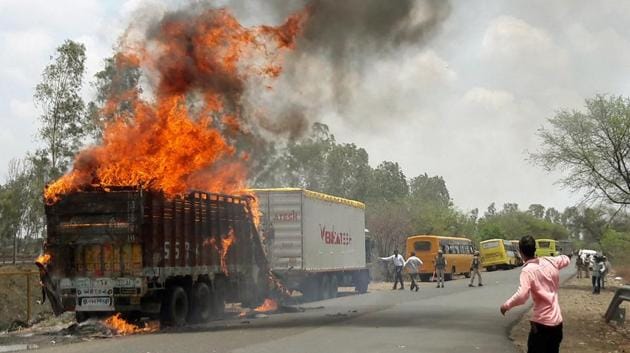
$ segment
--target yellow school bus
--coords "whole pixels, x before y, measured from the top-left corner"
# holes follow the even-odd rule
[[[517,266],[522,266],[524,263],[519,250],[519,240],[509,240],[513,247],[517,258]]]
[[[492,239],[480,242],[480,255],[481,265],[489,271],[495,270],[499,268],[504,269],[510,269],[518,266],[518,258],[514,245],[511,241],[500,239]]]
[[[537,257],[544,256],[556,256],[559,254],[556,250],[556,240],[550,239],[536,239],[536,250],[535,254]]]
[[[442,250],[447,262],[445,274],[445,280],[451,280],[455,274],[463,274],[468,278],[470,275],[470,269],[474,251],[472,241],[469,239],[461,237],[450,237],[431,235],[415,235],[407,237],[405,257],[409,256],[409,253],[413,251],[424,263],[418,270],[419,276],[422,281],[428,281],[434,272],[435,260],[438,250]]]

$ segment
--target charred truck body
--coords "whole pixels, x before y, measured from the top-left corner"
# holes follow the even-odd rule
[[[258,305],[268,293],[268,268],[262,245],[254,224],[248,198],[193,191],[184,197],[166,198],[163,193],[135,188],[121,187],[106,189],[100,188],[70,193],[46,208],[48,230],[45,250],[52,258],[44,267],[46,271],[46,290],[56,311],[76,311],[78,319],[105,312],[120,312],[124,314],[159,316],[163,322],[178,325],[193,321],[202,321],[223,311],[225,302],[241,302],[247,305]]]
[[[314,300],[336,297],[338,286],[353,286],[360,293],[366,293],[370,278],[366,266],[365,205],[359,202],[297,188],[284,189],[253,189],[259,203],[259,210],[262,214],[261,225],[270,266],[274,274],[282,280],[284,285],[289,289],[301,291],[307,299]]]

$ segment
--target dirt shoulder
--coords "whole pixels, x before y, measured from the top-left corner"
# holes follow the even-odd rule
[[[592,295],[590,278],[579,279],[574,277],[563,284],[559,293],[559,300],[564,321],[563,326],[563,333],[564,337],[561,346],[561,352],[587,352],[591,353],[608,352],[630,352],[630,322],[626,322],[625,328],[616,326],[612,321],[609,325],[604,322],[603,316],[617,288],[622,285],[621,281],[615,281],[613,276],[608,280],[606,289],[603,289],[599,295]],[[531,309],[511,331],[510,337],[522,352],[527,352],[527,339],[530,327],[529,320],[532,312]],[[626,302],[620,307],[624,307],[630,313],[630,303]]]

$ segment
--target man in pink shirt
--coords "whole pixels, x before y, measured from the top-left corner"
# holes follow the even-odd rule
[[[544,353],[559,352],[559,347],[562,340],[562,316],[558,301],[559,275],[559,270],[569,265],[570,259],[565,255],[554,257],[544,257],[536,258],[535,253],[536,247],[534,237],[526,236],[519,241],[519,249],[525,261],[520,276],[520,284],[517,292],[501,306],[500,310],[503,315],[512,308],[519,305],[525,304],[531,293],[534,304],[534,310],[531,322],[531,327],[528,339],[528,353]]]

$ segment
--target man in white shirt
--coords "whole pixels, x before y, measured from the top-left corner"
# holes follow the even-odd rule
[[[404,268],[408,271],[411,281],[410,290],[413,291],[415,287],[416,293],[419,289],[419,287],[415,281],[416,276],[419,268],[423,263],[421,259],[415,256],[415,252],[411,252],[409,258],[405,261]]]
[[[399,281],[401,286],[400,290],[404,290],[404,286],[402,276],[402,269],[405,264],[405,260],[403,256],[398,253],[398,250],[394,250],[394,255],[387,257],[381,257],[380,259],[384,261],[392,261],[394,265],[395,269],[395,277],[393,289],[394,291],[397,287]]]

